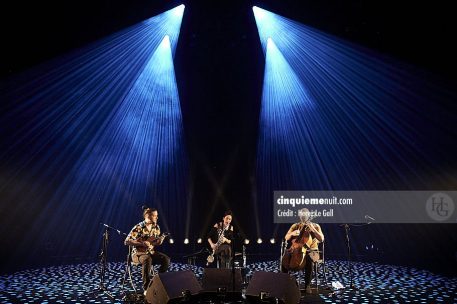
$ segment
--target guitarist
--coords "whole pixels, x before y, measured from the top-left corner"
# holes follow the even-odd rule
[[[155,247],[161,245],[164,239],[165,235],[160,236],[160,228],[157,223],[158,217],[158,211],[154,208],[148,208],[143,206],[143,215],[144,221],[141,222],[134,226],[124,241],[125,245],[129,246],[133,246],[132,256],[132,260],[134,263],[138,263],[142,265],[142,277],[144,293],[145,294],[151,279],[149,275],[152,265],[158,264],[160,265],[159,272],[166,272],[170,264],[170,258],[164,254],[155,250]]]
[[[290,270],[298,270],[296,269],[287,269],[287,264],[293,259],[292,255],[301,254],[306,253],[301,258],[304,263],[305,277],[305,293],[311,293],[310,284],[312,276],[313,262],[309,253],[311,250],[318,250],[318,243],[324,241],[324,235],[319,224],[311,222],[310,213],[307,208],[304,208],[299,211],[300,222],[293,224],[288,231],[285,236],[286,241],[292,240],[292,244],[290,247],[285,253],[282,259],[281,271],[286,273]],[[303,247],[298,250],[291,250],[297,245],[303,243]],[[300,235],[302,239],[299,239]]]
[[[211,229],[208,235],[208,242],[211,248],[211,252],[214,252],[214,255],[220,255],[220,268],[230,268],[231,250],[231,243],[233,239],[233,226],[231,225],[232,217],[232,211],[227,210],[224,215],[221,222],[215,224]]]

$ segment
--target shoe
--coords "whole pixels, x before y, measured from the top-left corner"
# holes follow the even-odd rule
[[[305,294],[311,294],[312,293],[311,288],[309,285],[305,287]]]

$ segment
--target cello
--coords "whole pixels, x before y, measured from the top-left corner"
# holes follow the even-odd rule
[[[304,223],[300,230],[299,235],[293,238],[290,246],[285,252],[282,258],[282,262],[281,264],[282,268],[288,271],[299,271],[304,269],[306,262],[306,256],[307,250],[315,246],[317,240],[310,231],[309,225],[312,225],[311,221],[306,223]]]

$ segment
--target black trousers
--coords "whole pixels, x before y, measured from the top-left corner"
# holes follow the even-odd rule
[[[148,253],[138,252],[132,255],[132,260],[134,263],[138,263],[142,265],[142,273],[143,289],[147,291],[150,281],[150,272],[152,265],[160,265],[159,271],[160,273],[165,272],[168,270],[170,263],[170,258],[166,255],[158,251],[154,251],[152,255]]]
[[[306,253],[305,260],[304,274],[305,278],[305,285],[306,287],[310,285],[312,279],[313,267],[314,263],[311,259],[310,255]],[[288,273],[288,270],[286,269],[281,265],[281,272],[286,273]]]
[[[232,253],[231,246],[230,244],[224,243],[219,246],[215,253],[215,255],[219,255],[220,257],[220,268],[230,268],[231,254]]]

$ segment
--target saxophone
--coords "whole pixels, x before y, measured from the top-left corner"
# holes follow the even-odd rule
[[[215,248],[213,249],[211,254],[207,257],[207,262],[206,266],[207,266],[214,261],[214,255],[218,248],[223,242],[224,238],[224,232],[228,229],[229,225],[226,228],[220,229],[220,231],[218,235],[218,239],[216,245],[215,243]]]

